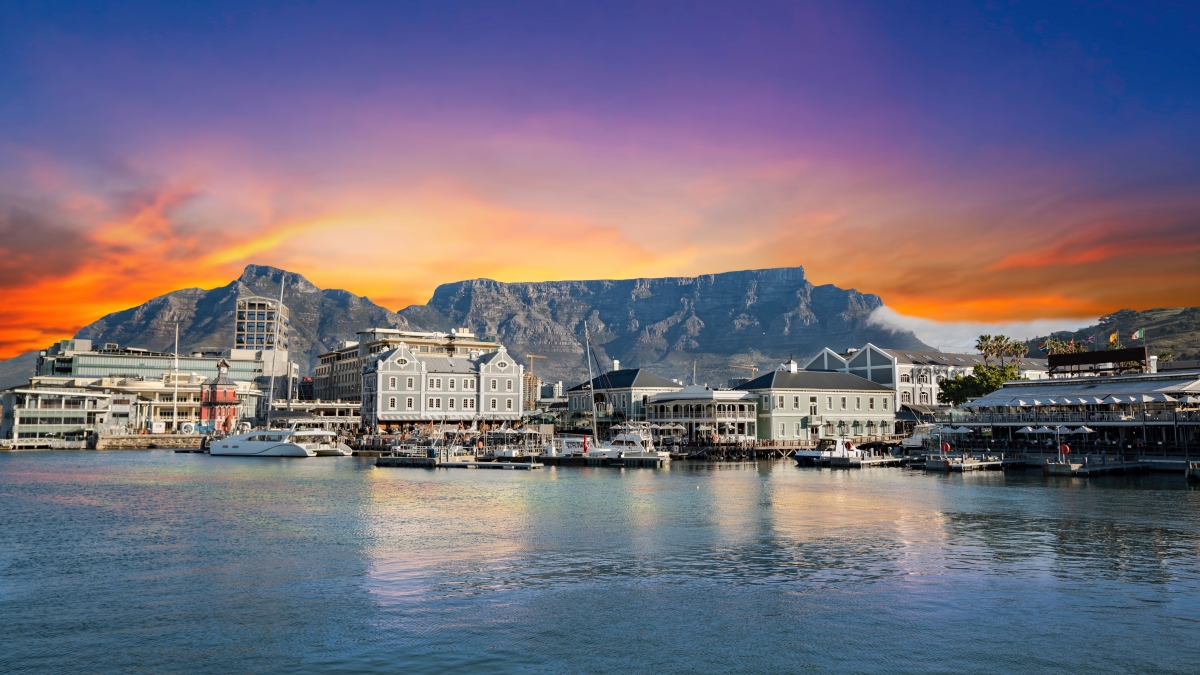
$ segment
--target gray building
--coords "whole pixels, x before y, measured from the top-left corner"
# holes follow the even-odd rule
[[[433,422],[452,422],[474,424],[478,422],[511,423],[521,420],[523,395],[521,391],[524,369],[501,345],[487,354],[433,355],[420,349],[425,345],[409,345],[402,342],[397,347],[379,354],[364,364],[361,376],[361,415],[364,425],[373,428],[396,429],[409,425]]]
[[[758,397],[758,438],[768,440],[813,441],[823,438],[854,438],[860,440],[895,433],[895,391],[890,387],[849,373],[800,370],[796,361],[789,361],[777,369],[739,386],[735,390],[752,393]]]
[[[175,357],[171,354],[133,348],[121,348],[113,343],[108,343],[99,348],[94,348],[91,340],[74,339],[63,340],[39,353],[35,375],[46,377],[82,377],[86,378],[109,377],[142,378],[156,381],[174,370]],[[230,369],[228,375],[232,380],[256,382],[264,375],[264,362],[260,353],[233,350],[242,354],[229,357]],[[223,357],[216,353],[192,353],[178,356],[178,371],[182,373],[196,373],[206,378],[217,377],[217,365]]]
[[[667,379],[643,369],[624,369],[610,371],[597,376],[590,382],[578,384],[567,391],[569,424],[583,426],[590,425],[592,417],[592,405],[588,397],[594,397],[597,418],[596,431],[603,433],[613,424],[630,421],[637,422],[647,421],[647,405],[651,396],[658,394],[677,391],[683,388],[682,384]]]

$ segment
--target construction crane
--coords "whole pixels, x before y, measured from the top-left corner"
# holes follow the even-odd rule
[[[750,370],[751,372],[750,379],[753,380],[756,372],[760,368],[752,364],[750,365],[734,365],[730,366],[731,368],[738,369]]]
[[[538,394],[534,391],[536,380],[534,376],[534,360],[547,358],[546,356],[530,354],[526,354],[529,361],[529,370],[525,377],[526,381],[526,397],[527,409],[532,410],[536,405]]]

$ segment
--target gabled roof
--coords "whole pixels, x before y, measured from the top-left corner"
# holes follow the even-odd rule
[[[892,391],[892,388],[849,373],[824,371],[803,371],[791,372],[784,370],[776,370],[734,388],[738,390],[786,389],[813,390],[847,390]]]
[[[911,350],[885,349],[880,348],[879,350],[893,357],[901,364],[956,366],[957,367],[972,367],[977,364],[983,365],[984,357],[979,354],[962,354]],[[1047,369],[1046,359],[1022,357],[1021,361],[1022,369]],[[1010,357],[1005,357],[1005,363],[1011,363],[1016,360]],[[998,359],[993,358],[992,361],[998,363]]]
[[[596,377],[592,381],[592,388],[598,391],[616,389],[641,388],[662,388],[679,389],[683,386],[642,369],[623,369],[609,372]],[[567,391],[581,391],[588,387],[588,383],[580,383]]]

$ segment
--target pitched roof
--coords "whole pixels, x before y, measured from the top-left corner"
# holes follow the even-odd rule
[[[890,349],[878,349],[893,357],[901,364],[936,365],[966,367],[984,363],[984,356],[977,354],[958,354],[954,353]],[[1042,369],[1047,369],[1046,359],[1022,357],[1021,361],[1023,369],[1037,368]],[[842,355],[848,360],[858,355],[858,353]],[[1006,356],[1005,362],[1009,363],[1014,360]]]
[[[892,391],[892,388],[849,373],[824,371],[808,371],[802,370],[795,372],[776,370],[734,388],[738,390],[784,389],[819,390],[851,390]]]
[[[678,389],[683,387],[672,381],[642,369],[624,369],[605,373],[596,377],[591,381],[593,390],[604,390],[634,388],[665,388]],[[567,391],[580,391],[588,387],[588,383],[580,383]]]

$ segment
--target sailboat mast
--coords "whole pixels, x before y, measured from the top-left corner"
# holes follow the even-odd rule
[[[282,319],[282,304],[286,279],[284,274],[281,274],[281,285],[279,299],[275,312],[274,337],[274,344],[272,348],[271,375],[268,399],[266,413],[266,425],[269,430],[270,422],[275,386],[276,375],[277,354],[279,346],[279,329]],[[290,372],[288,375],[290,380]]]
[[[174,385],[172,401],[173,401],[172,427],[173,431],[177,431],[179,427],[178,422],[178,379],[179,373],[178,354],[179,326],[177,321],[175,327],[175,344],[173,362],[173,377]]]
[[[588,391],[591,402],[593,436],[598,440],[597,430],[598,428],[598,422],[595,402],[594,383],[591,360],[592,356],[592,351],[590,347],[590,334],[585,320],[585,359],[587,363],[588,371]]]

